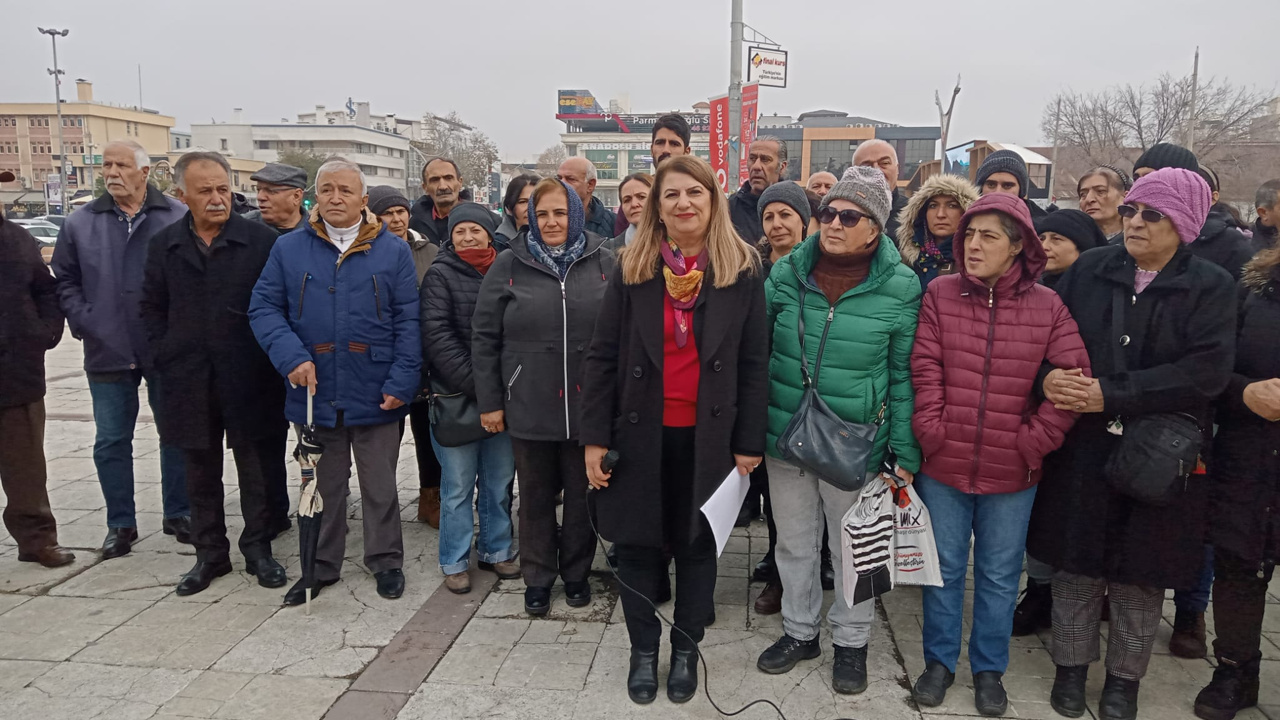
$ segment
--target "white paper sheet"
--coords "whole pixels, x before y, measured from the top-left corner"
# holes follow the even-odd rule
[[[736,520],[749,488],[750,475],[740,475],[735,466],[713,494],[701,508],[711,527],[717,544],[717,558],[722,553],[732,532]]]

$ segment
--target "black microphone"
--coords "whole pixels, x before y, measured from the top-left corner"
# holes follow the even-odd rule
[[[603,473],[608,474],[612,472],[616,466],[620,458],[620,453],[616,450],[609,450],[602,459],[600,467]]]

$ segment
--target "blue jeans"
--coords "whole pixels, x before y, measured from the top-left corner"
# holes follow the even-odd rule
[[[93,457],[106,504],[108,528],[137,528],[134,494],[133,439],[139,408],[138,388],[143,377],[141,372],[135,371],[116,381],[104,382],[90,379],[89,384],[96,430]],[[185,461],[182,449],[160,444],[161,486],[165,519],[189,516],[190,512],[185,480]],[[147,379],[148,403],[154,415],[159,415],[160,383],[150,375]]]
[[[487,563],[505,562],[514,558],[510,491],[515,475],[514,457],[509,435],[500,433],[486,439],[458,447],[444,447],[438,444],[432,433],[432,445],[441,466],[441,502],[439,536],[439,560],[442,572],[447,575],[468,571],[474,524],[472,512],[473,496],[479,518],[479,534],[476,548],[480,560]]]
[[[1035,494],[1035,487],[1008,494],[980,495],[967,494],[922,474],[916,474],[914,486],[929,512],[940,562],[944,587],[923,587],[923,646],[926,663],[938,662],[954,673],[960,653],[966,577],[971,537],[973,541],[974,573],[974,608],[969,644],[970,665],[973,673],[992,671],[1002,673],[1007,669],[1013,617],[1017,599],[1028,525]]]
[[[1175,591],[1174,598],[1175,607],[1185,612],[1198,613],[1203,613],[1207,610],[1214,578],[1214,551],[1212,545],[1205,545],[1205,558],[1198,584],[1195,588]]]

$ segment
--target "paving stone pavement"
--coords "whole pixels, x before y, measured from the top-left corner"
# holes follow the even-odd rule
[[[177,598],[171,589],[195,560],[191,549],[160,533],[158,439],[144,402],[135,448],[140,541],[128,557],[102,562],[96,550],[105,532],[104,506],[92,462],[93,426],[79,343],[69,338],[48,357],[47,442],[50,494],[63,544],[76,550],[76,563],[53,571],[17,561],[12,539],[0,529],[0,720],[76,718],[250,720],[532,718],[713,718],[719,715],[701,692],[687,705],[672,705],[663,694],[649,707],[634,706],[625,695],[629,644],[614,581],[598,555],[592,606],[571,610],[557,586],[549,616],[534,620],[523,614],[523,584],[476,572],[473,593],[454,597],[441,586],[434,530],[414,521],[417,487],[412,440],[402,444],[398,475],[406,553],[407,590],[399,601],[378,598],[371,575],[362,565],[358,522],[350,537],[343,580],[314,602],[312,615],[278,605],[283,591],[259,588],[243,571],[243,560],[232,550],[237,570],[197,596]],[[732,711],[758,698],[773,700],[791,720],[836,720],[840,718],[941,718],[974,715],[971,677],[962,654],[957,682],[943,706],[921,713],[910,699],[909,683],[922,669],[920,592],[902,587],[883,598],[871,642],[869,691],[852,699],[831,692],[830,639],[824,631],[822,659],[803,663],[787,675],[769,676],[755,670],[756,656],[782,633],[780,616],[758,616],[750,607],[762,586],[747,583],[747,574],[766,549],[765,529],[760,522],[734,533],[719,564],[715,623],[701,646],[710,674],[703,679],[719,706]],[[1175,659],[1166,652],[1173,612],[1170,600],[1140,700],[1143,718],[1191,718],[1192,699],[1213,673],[1212,661]],[[1055,718],[1047,700],[1053,674],[1047,634],[1014,639],[1006,684],[1010,697],[1009,717]],[[1245,720],[1280,719],[1280,613],[1267,616],[1260,708],[1238,715]],[[296,532],[279,537],[274,549],[293,579],[298,571]],[[228,484],[226,508],[232,533],[242,526],[234,484]],[[1090,679],[1090,716],[1094,716],[1104,672],[1096,665]],[[756,720],[778,717],[772,709],[757,705],[737,717]],[[355,478],[349,517],[361,517]],[[1280,606],[1280,579],[1269,600]],[[664,647],[659,676],[665,676],[668,650]],[[233,483],[234,467],[228,454],[227,479]]]

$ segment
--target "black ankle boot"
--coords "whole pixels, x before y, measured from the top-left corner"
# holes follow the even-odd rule
[[[1052,624],[1052,591],[1051,584],[1047,583],[1041,584],[1028,579],[1028,584],[1015,610],[1012,629],[1012,636],[1018,637],[1031,635],[1040,629],[1050,628]]]
[[[1108,673],[1099,703],[1099,720],[1136,720],[1138,708],[1139,681],[1119,678]]]
[[[1259,663],[1256,659],[1250,663],[1241,664],[1218,655],[1218,664],[1210,684],[1200,691],[1195,701],[1194,710],[1196,716],[1208,720],[1231,720],[1239,711],[1257,705],[1259,686]]]
[[[630,669],[627,682],[628,693],[631,700],[638,704],[648,704],[653,702],[656,697],[658,682],[657,676],[658,656],[658,649],[646,650],[631,648]]]
[[[1051,707],[1059,714],[1071,718],[1077,718],[1082,716],[1086,709],[1086,703],[1085,696],[1088,670],[1088,665],[1070,667],[1064,666],[1057,666],[1055,679],[1050,696]]]
[[[698,677],[697,670],[699,658],[696,649],[680,649],[672,647],[671,666],[667,686],[667,694],[670,701],[677,703],[684,703],[691,699],[696,692],[698,684]]]
[[[826,591],[834,590],[835,584],[835,576],[832,562],[832,558],[828,547],[825,543],[821,552],[821,565],[820,578],[822,589]]]
[[[851,648],[833,645],[833,677],[832,688],[835,692],[846,695],[857,694],[864,692],[868,686],[867,671],[867,645],[860,648]]]

